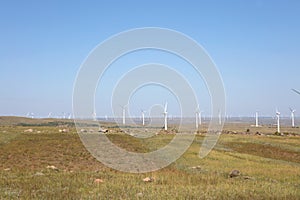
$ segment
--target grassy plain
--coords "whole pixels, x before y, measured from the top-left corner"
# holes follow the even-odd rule
[[[235,131],[231,134],[222,134],[213,151],[203,159],[198,158],[199,149],[205,135],[197,135],[193,143],[181,158],[167,167],[156,172],[141,174],[133,174],[120,172],[106,167],[92,157],[84,147],[75,129],[69,121],[58,122],[51,120],[41,121],[22,119],[13,119],[3,119],[0,128],[0,199],[300,199],[300,139],[298,129],[288,129],[284,131],[294,133],[295,135],[276,136],[272,133],[273,129],[268,127],[256,128],[243,124],[226,124],[224,131]],[[165,145],[173,138],[173,134],[160,134],[147,139],[138,139],[125,134],[107,123],[107,128],[111,131],[108,135],[111,141],[123,148],[136,152],[147,152]],[[241,175],[235,178],[231,178],[227,175],[234,169],[241,170]],[[143,182],[144,177],[154,177],[154,182]],[[54,166],[58,169],[48,169],[47,166]],[[63,128],[68,130],[65,132],[58,131]],[[264,135],[255,135],[259,131]],[[95,183],[97,179],[102,181]]]

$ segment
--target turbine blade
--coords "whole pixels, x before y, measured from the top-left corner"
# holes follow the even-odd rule
[[[291,90],[300,95],[300,92],[299,91],[295,89],[291,89]]]

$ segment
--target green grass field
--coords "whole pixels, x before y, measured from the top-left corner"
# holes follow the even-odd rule
[[[199,151],[204,135],[197,135],[193,143],[186,153],[174,163],[167,167],[156,172],[141,174],[133,174],[120,172],[106,167],[92,157],[82,144],[74,127],[68,127],[69,132],[63,133],[59,132],[60,127],[51,124],[45,125],[31,124],[31,126],[2,124],[0,128],[0,199],[300,199],[300,136],[286,136],[264,135],[260,136],[253,134],[223,134],[212,152],[202,160],[198,156]],[[144,152],[151,151],[165,145],[173,138],[173,134],[161,134],[148,139],[137,139],[116,131],[112,134],[107,134],[111,141],[123,148],[137,152]],[[241,175],[234,178],[229,178],[229,172],[234,169],[241,170]],[[144,177],[154,177],[153,182],[143,182]],[[57,169],[49,169],[46,167],[54,165]],[[23,132],[28,129],[32,129],[32,132]],[[96,179],[102,179],[97,184]],[[229,130],[229,126],[224,127]]]

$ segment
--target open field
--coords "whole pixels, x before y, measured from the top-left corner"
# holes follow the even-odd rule
[[[182,157],[166,168],[152,173],[138,174],[123,173],[107,168],[90,155],[81,142],[75,128],[70,121],[44,120],[8,118],[1,118],[0,123],[0,199],[300,199],[300,144],[299,129],[283,128],[283,132],[292,134],[281,136],[274,135],[274,128],[267,127],[255,128],[243,123],[225,124],[224,131],[230,131],[234,134],[222,134],[213,151],[204,160],[198,157],[199,149],[205,135],[197,135],[192,145]],[[138,139],[124,134],[110,124],[106,124],[110,132],[107,136],[116,144],[123,148],[136,152],[148,152],[165,145],[173,138],[173,134],[160,134],[147,139]],[[229,178],[229,173],[235,169],[239,170],[242,174],[234,178]],[[153,177],[153,182],[143,182],[144,177]],[[60,129],[67,129],[63,132],[59,132]],[[256,135],[257,131],[264,135]],[[206,132],[204,127],[200,132]]]

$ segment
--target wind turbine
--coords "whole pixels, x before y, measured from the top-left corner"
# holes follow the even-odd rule
[[[198,126],[202,124],[202,115],[201,117],[202,110],[201,112],[198,104],[196,111],[196,128],[200,127]]]
[[[47,117],[48,118],[50,118],[52,114],[52,112],[50,112]]]
[[[219,109],[219,117],[218,115],[219,120],[219,124],[220,126],[222,122],[221,119],[221,111]]]
[[[97,121],[97,115],[95,111],[94,110],[92,117],[93,117],[93,121]]]
[[[126,109],[127,105],[123,106],[121,106],[122,108],[122,124],[125,125],[126,123],[126,118],[125,120],[126,116]]]
[[[203,112],[205,111],[200,111],[198,116],[199,118],[199,125],[202,125],[202,112]]]
[[[280,112],[276,109],[277,125],[277,132],[280,133]]]
[[[255,123],[256,121],[255,127],[256,127],[260,126],[258,124],[258,111],[256,111],[255,116]]]
[[[34,118],[34,113],[30,112],[28,112],[26,116],[29,118]]]
[[[164,116],[164,129],[167,130],[167,108],[168,104],[166,101],[163,114]]]
[[[143,110],[141,110],[142,116],[142,124],[144,127],[145,123],[145,111]]]
[[[291,114],[292,126],[294,129],[295,125],[295,111],[297,110],[295,110],[291,108],[290,107]]]

